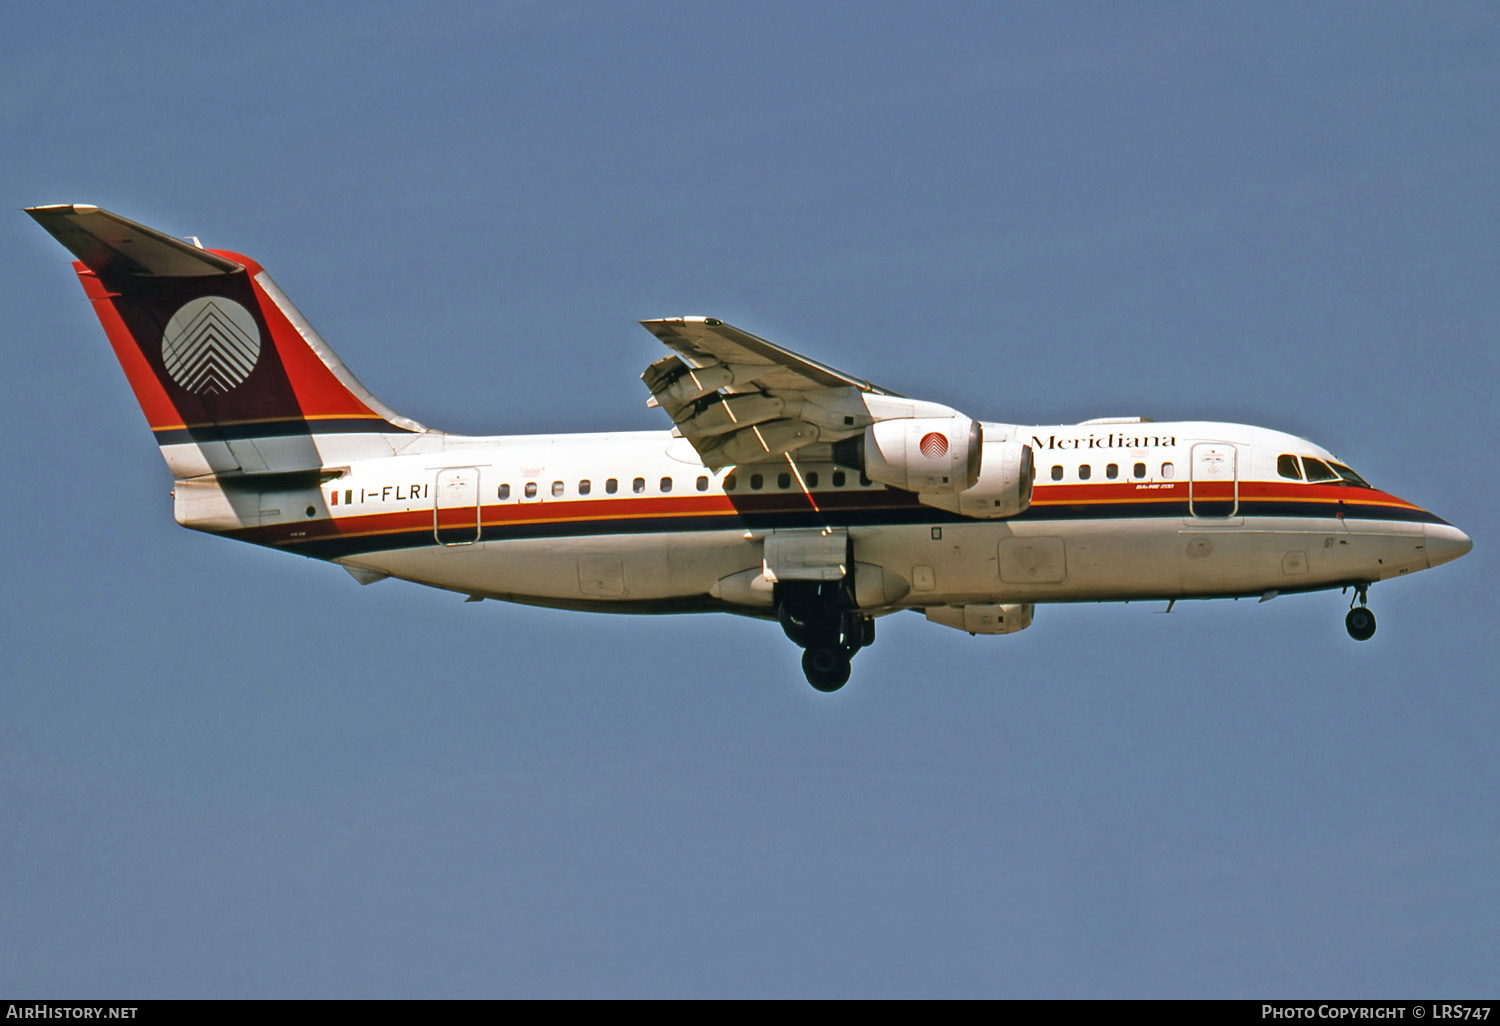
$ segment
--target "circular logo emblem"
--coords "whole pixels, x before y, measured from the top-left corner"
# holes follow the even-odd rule
[[[167,373],[180,387],[199,395],[222,395],[242,383],[256,366],[261,348],[260,333],[252,314],[241,304],[224,297],[208,296],[187,302],[169,320],[162,339],[162,358]]]
[[[948,450],[948,443],[946,438],[943,434],[936,432],[930,432],[921,438],[919,446],[922,455],[930,459],[937,459],[945,455]]]

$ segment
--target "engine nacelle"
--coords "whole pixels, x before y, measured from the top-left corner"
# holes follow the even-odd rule
[[[918,499],[925,504],[975,518],[1002,518],[1014,516],[1026,510],[1031,502],[1035,473],[1033,451],[1029,445],[1013,440],[991,440],[987,438],[982,443],[981,472],[973,486],[957,494],[938,492],[920,494]]]
[[[980,477],[982,430],[978,422],[962,416],[947,418],[908,418],[884,420],[867,427],[855,450],[853,463],[871,479],[903,490],[915,492],[958,493],[971,487]],[[843,463],[848,450],[836,445],[836,457]]]
[[[1017,632],[1031,625],[1034,611],[1034,603],[1013,604],[974,604],[962,606],[947,606],[929,607],[924,611],[929,621],[975,634],[1005,634]]]

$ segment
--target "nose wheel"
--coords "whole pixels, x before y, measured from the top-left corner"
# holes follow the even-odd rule
[[[1352,605],[1346,617],[1346,629],[1352,638],[1359,641],[1369,640],[1376,632],[1376,620],[1374,614],[1367,608],[1367,588],[1362,586],[1357,589],[1356,596],[1357,605]]]

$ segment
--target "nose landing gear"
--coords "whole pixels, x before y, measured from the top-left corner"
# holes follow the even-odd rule
[[[1352,638],[1359,641],[1369,640],[1375,633],[1377,625],[1374,614],[1367,608],[1367,586],[1357,586],[1355,600],[1359,603],[1356,607],[1351,601],[1351,608],[1346,617],[1346,629]]]
[[[874,641],[874,620],[852,609],[841,583],[817,584],[786,584],[778,603],[778,618],[789,639],[805,649],[801,664],[809,684],[817,690],[828,693],[839,690],[850,678],[852,656]]]

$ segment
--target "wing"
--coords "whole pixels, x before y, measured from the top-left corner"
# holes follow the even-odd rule
[[[901,396],[817,362],[713,318],[695,317],[641,321],[643,326],[675,352],[652,363],[641,377],[652,393],[651,405],[661,405],[711,469],[773,460],[810,445],[832,443],[857,434],[882,417],[880,397],[901,401]]]

